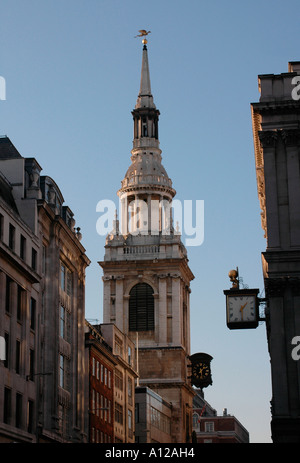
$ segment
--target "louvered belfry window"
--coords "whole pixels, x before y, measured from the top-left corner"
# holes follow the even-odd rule
[[[154,303],[153,290],[151,286],[145,283],[139,283],[132,288],[130,292],[129,305],[129,331],[145,331],[154,330]]]

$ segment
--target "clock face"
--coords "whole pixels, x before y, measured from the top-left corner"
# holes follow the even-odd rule
[[[200,362],[194,366],[193,370],[193,374],[197,379],[202,380],[208,378],[208,377],[210,373],[210,367],[206,364],[204,362]]]
[[[255,322],[257,317],[256,304],[256,299],[255,295],[240,295],[236,294],[236,295],[227,296],[227,321],[230,323],[240,323]]]

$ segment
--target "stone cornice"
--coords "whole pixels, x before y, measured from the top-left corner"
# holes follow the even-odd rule
[[[251,103],[251,106],[255,112],[259,113],[286,114],[298,112],[300,111],[300,107],[299,102],[292,100],[283,100],[271,101],[263,101],[255,103]]]

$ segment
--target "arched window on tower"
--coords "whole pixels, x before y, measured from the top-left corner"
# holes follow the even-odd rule
[[[145,283],[139,283],[132,288],[130,292],[129,305],[129,331],[147,331],[154,330],[154,301],[153,290],[151,286]]]
[[[144,117],[142,124],[142,136],[144,137],[148,137],[147,121]]]

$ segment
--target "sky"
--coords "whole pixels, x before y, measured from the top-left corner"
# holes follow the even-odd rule
[[[86,274],[86,319],[102,322],[102,271],[98,263],[104,256],[105,237],[97,234],[96,225],[99,215],[96,208],[98,201],[106,199],[118,202],[117,193],[129,165],[133,134],[132,112],[139,92],[142,52],[141,38],[134,38],[140,29],[151,30],[147,40],[152,92],[155,103],[160,112],[159,135],[164,165],[180,200],[204,201],[204,242],[198,246],[187,246],[190,267],[195,277],[191,285],[191,353],[205,352],[214,357],[211,364],[213,384],[205,390],[205,398],[221,415],[225,407],[250,433],[250,442],[270,443],[270,401],[272,396],[269,359],[264,321],[254,330],[230,330],[226,327],[224,290],[231,287],[227,272],[238,267],[243,283],[251,288],[258,288],[264,298],[261,259],[266,243],[261,225],[256,179],[250,103],[259,101],[258,75],[288,72],[288,62],[300,60],[299,39],[299,0],[254,0],[250,2],[213,0],[154,0],[150,2],[134,0],[1,0],[0,55],[0,75],[6,82],[6,99],[0,101],[0,134],[7,135],[23,157],[35,157],[43,169],[42,174],[51,176],[61,189],[65,202],[72,210],[83,235],[82,243],[91,262]]]

